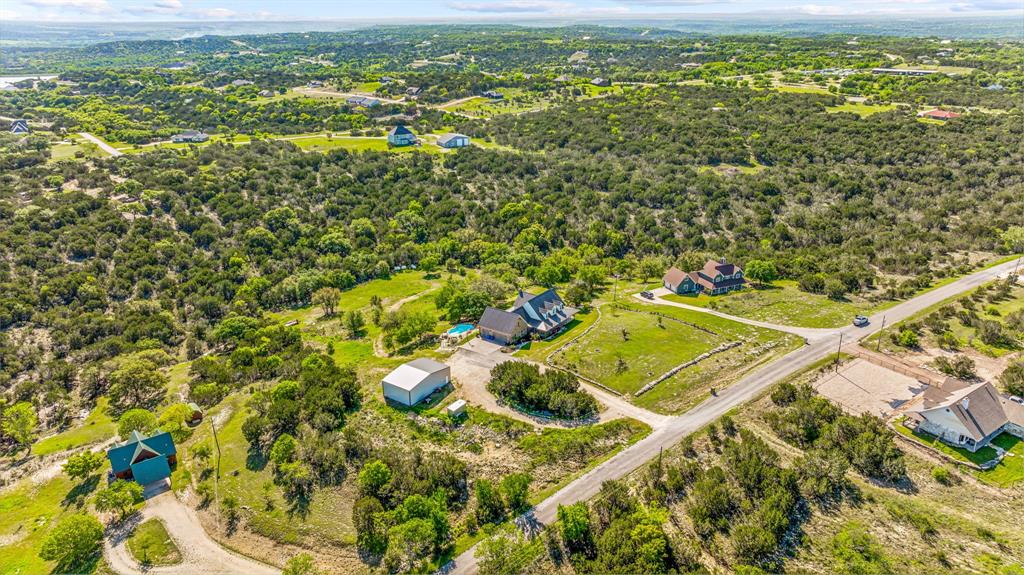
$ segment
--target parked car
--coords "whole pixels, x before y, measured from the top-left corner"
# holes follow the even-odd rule
[[[1010,395],[1009,400],[1019,404],[1024,405],[1024,398],[1022,398],[1018,396],[1011,396]]]
[[[653,300],[654,296],[653,292],[649,291],[642,291],[640,295],[645,298],[648,299]]]
[[[854,318],[853,323],[854,326],[861,327],[868,325],[869,319],[865,316],[859,315]]]

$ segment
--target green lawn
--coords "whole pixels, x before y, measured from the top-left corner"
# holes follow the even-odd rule
[[[105,157],[106,153],[100,150],[97,145],[82,138],[76,134],[69,134],[66,138],[67,143],[63,142],[52,144],[50,148],[51,157],[50,161],[57,161],[67,159],[75,159],[76,152],[82,152],[85,158]]]
[[[104,396],[98,399],[94,408],[89,415],[81,424],[52,436],[40,440],[32,445],[32,455],[42,456],[83,446],[104,441],[116,434],[117,426],[108,412],[108,399]]]
[[[898,107],[894,104],[876,105],[862,103],[848,102],[843,104],[826,108],[827,112],[832,113],[844,112],[857,114],[862,117],[867,117],[877,113],[894,110]]]
[[[605,305],[595,328],[567,349],[554,355],[551,360],[557,365],[568,368],[624,394],[633,393],[645,384],[677,366],[727,341],[724,337],[711,335],[690,326],[664,318],[658,326],[658,317],[651,314],[613,308]],[[624,339],[622,330],[627,330],[628,336]]]
[[[984,471],[970,470],[979,480],[998,487],[1005,488],[1024,480],[1024,441],[1007,433],[1002,433],[990,442],[1009,452],[994,468]],[[918,442],[936,449],[956,460],[973,463],[979,465],[992,460],[997,456],[996,450],[990,446],[986,446],[973,453],[965,449],[954,447],[942,442],[935,436],[906,427],[901,421],[893,424],[897,432]]]
[[[139,524],[126,542],[130,552],[140,564],[147,567],[178,564],[181,560],[181,554],[177,546],[168,533],[162,522],[157,519],[151,519]]]
[[[744,324],[700,312],[652,304],[637,304],[640,309],[656,310],[676,318],[696,324],[716,332],[726,341],[743,341],[742,345],[723,352],[685,369],[659,384],[652,390],[636,399],[635,404],[662,413],[678,413],[686,410],[707,398],[711,387],[721,389],[733,383],[754,369],[769,363],[804,344],[803,339],[794,335]]]
[[[784,325],[817,328],[839,327],[848,324],[856,315],[869,313],[874,305],[866,301],[834,301],[822,295],[812,294],[799,290],[795,281],[781,280],[765,288],[749,288],[736,292],[716,296],[702,295],[668,295],[664,299],[712,309],[737,316]]]
[[[527,343],[518,351],[516,355],[532,361],[544,362],[550,353],[584,331],[597,320],[598,314],[593,308],[578,312],[574,318],[561,333],[546,341],[532,341]]]
[[[40,559],[38,554],[46,535],[56,524],[59,519],[68,514],[87,511],[84,505],[85,497],[99,485],[98,475],[95,482],[88,482],[79,487],[61,473],[55,477],[42,483],[35,483],[30,480],[22,480],[0,494],[0,565],[3,574],[26,574],[49,573],[55,564]],[[95,565],[81,566],[82,571],[91,573]]]

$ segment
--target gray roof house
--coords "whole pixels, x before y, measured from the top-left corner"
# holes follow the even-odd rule
[[[510,345],[530,335],[535,335],[542,338],[547,337],[559,331],[570,322],[578,310],[566,305],[554,289],[549,289],[542,293],[535,295],[520,291],[511,310],[505,311],[490,307],[486,308],[477,325],[482,338],[503,345]]]
[[[171,136],[171,141],[175,143],[182,143],[186,142],[195,143],[204,142],[209,140],[209,135],[203,132],[194,130],[188,130],[181,133]]]
[[[1005,431],[1024,438],[1024,409],[999,394],[990,382],[981,382],[970,385],[958,386],[930,387],[906,409],[909,421],[922,431],[936,436],[946,443],[974,452],[988,444],[992,439]]]
[[[606,87],[611,86],[611,81],[604,78],[598,77],[591,80],[591,84],[595,86],[602,87]]]
[[[27,124],[27,120],[23,119],[16,119],[12,121],[10,129],[10,133],[15,134],[26,134],[30,132],[29,128]]]
[[[415,134],[403,125],[400,124],[394,127],[388,134],[387,139],[389,144],[393,146],[407,146],[416,144],[417,139]]]

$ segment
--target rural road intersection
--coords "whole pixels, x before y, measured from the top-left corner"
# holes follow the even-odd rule
[[[549,524],[555,520],[559,505],[568,505],[591,498],[598,493],[603,482],[624,477],[659,454],[661,449],[672,446],[688,435],[711,423],[730,410],[753,399],[772,385],[793,375],[837,351],[840,341],[852,344],[878,331],[884,314],[887,325],[892,325],[944,300],[977,287],[1013,270],[1017,263],[1016,259],[969,275],[896,305],[882,313],[871,316],[869,325],[862,328],[849,326],[833,330],[823,337],[808,338],[808,344],[747,376],[685,413],[670,419],[665,425],[568,484],[526,513],[527,522]],[[477,544],[459,555],[442,570],[447,575],[466,575],[478,572]],[[702,308],[694,308],[698,311],[711,312]]]
[[[870,317],[871,323],[863,328],[849,326],[832,330],[814,330],[813,337],[806,337],[808,344],[747,376],[687,412],[677,416],[660,416],[648,418],[653,430],[649,435],[573,481],[543,501],[517,520],[517,524],[548,524],[555,521],[558,507],[589,499],[598,493],[603,482],[625,476],[688,435],[711,423],[730,410],[752,400],[772,385],[793,375],[836,351],[840,341],[851,344],[881,329],[882,313]],[[182,562],[174,566],[148,567],[140,565],[127,550],[126,541],[130,526],[114,532],[105,542],[104,554],[111,568],[122,575],[214,575],[244,573],[248,575],[277,575],[281,570],[227,551],[207,535],[193,509],[177,499],[173,492],[167,491],[149,498],[137,521],[153,518],[161,519],[182,553]],[[884,312],[887,325],[892,325],[946,299],[998,278],[1014,269],[1016,259],[964,277],[890,308]],[[473,574],[479,571],[475,545],[445,566],[441,571],[449,575]],[[693,309],[750,324],[754,321],[700,308]],[[657,298],[655,304],[691,307]],[[623,400],[599,394],[602,401]],[[783,328],[769,324],[761,327]],[[793,327],[782,330],[794,333]]]

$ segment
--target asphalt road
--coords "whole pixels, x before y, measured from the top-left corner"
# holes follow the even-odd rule
[[[543,501],[525,515],[527,522],[550,523],[556,519],[558,505],[568,505],[591,498],[598,493],[602,482],[622,478],[659,454],[659,450],[675,444],[688,435],[717,419],[733,408],[751,400],[772,385],[789,377],[838,350],[840,344],[851,344],[880,330],[884,315],[886,325],[892,325],[948,298],[970,290],[1014,269],[1018,259],[965,276],[940,288],[927,292],[870,317],[870,324],[862,328],[847,326],[817,339],[742,379],[685,413],[669,420],[667,424],[570,483]],[[442,570],[452,575],[466,575],[478,572],[477,544],[458,556]]]

